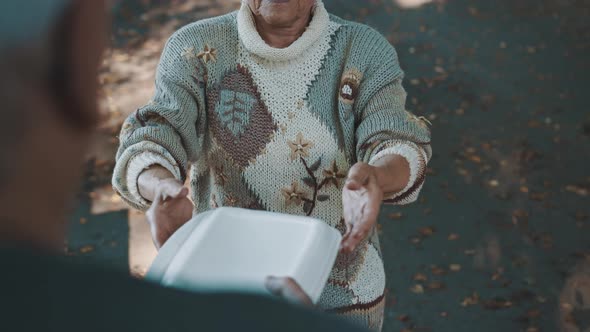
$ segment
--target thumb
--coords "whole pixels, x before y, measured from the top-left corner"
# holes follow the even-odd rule
[[[273,295],[277,296],[281,296],[284,289],[284,283],[282,279],[277,277],[271,276],[270,276],[266,278],[265,282],[265,286]]]
[[[161,197],[162,201],[166,201],[172,199],[185,198],[188,194],[188,188],[184,187],[181,183],[177,182],[173,182],[175,183],[166,184],[163,189],[162,187]]]
[[[188,196],[189,190],[189,189],[183,186],[176,192],[176,194],[171,197],[174,199],[184,198]]]
[[[352,168],[349,173],[345,184],[346,188],[350,190],[359,190],[367,181],[367,179],[368,175],[364,172],[362,172],[360,167],[355,167],[357,168]]]

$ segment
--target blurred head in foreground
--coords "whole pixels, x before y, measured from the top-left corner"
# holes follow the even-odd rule
[[[14,243],[46,249],[56,250],[62,247],[65,227],[65,218],[72,192],[77,188],[84,153],[97,117],[96,97],[97,83],[97,69],[106,39],[104,2],[100,0],[87,1],[75,0],[29,0],[25,1],[5,0],[0,3],[0,100],[2,106],[0,125],[0,242],[4,244]]]

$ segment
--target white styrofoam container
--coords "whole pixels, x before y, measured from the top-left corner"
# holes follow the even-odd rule
[[[315,304],[318,301],[336,258],[341,239],[341,233],[318,219],[269,212],[223,207],[196,216],[175,233],[163,246],[147,274],[146,279],[168,286],[188,290],[206,292],[233,291],[269,294],[264,285],[267,276],[291,277],[298,283]]]

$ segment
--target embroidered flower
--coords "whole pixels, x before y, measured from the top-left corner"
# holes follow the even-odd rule
[[[291,150],[291,160],[295,160],[298,156],[305,157],[309,157],[309,149],[314,146],[312,142],[303,138],[303,133],[298,133],[295,141],[288,141],[288,144]]]
[[[187,60],[191,60],[195,58],[195,48],[193,47],[188,47],[190,48],[185,48],[181,54],[181,56]]]
[[[304,192],[300,190],[299,185],[297,182],[292,182],[291,186],[281,189],[281,191],[287,203],[287,206],[294,204],[298,206],[302,204],[302,201],[306,198]]]
[[[331,168],[323,170],[323,174],[325,178],[326,187],[329,187],[329,185],[333,185],[337,188],[339,188],[340,183],[342,179],[346,178],[346,174],[344,172],[340,171],[336,163],[336,161],[333,161],[331,167]]]
[[[215,181],[217,185],[223,186],[227,183],[228,179],[224,172],[224,165],[215,168]]]
[[[211,48],[208,44],[206,44],[204,50],[200,52],[197,56],[198,58],[203,60],[206,64],[207,63],[211,60],[211,61],[216,62],[217,56],[217,51],[215,48]]]
[[[231,194],[226,194],[225,199],[225,206],[227,206],[232,207],[237,205],[237,199]]]

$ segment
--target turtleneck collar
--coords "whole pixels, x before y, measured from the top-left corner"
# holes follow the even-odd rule
[[[318,0],[312,12],[312,19],[309,25],[301,36],[289,46],[285,48],[276,48],[272,47],[265,42],[257,31],[254,16],[246,2],[243,2],[237,16],[239,38],[246,49],[250,52],[270,61],[286,61],[294,59],[300,56],[304,51],[310,47],[322,36],[327,32],[330,18],[321,0]]]

